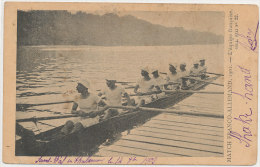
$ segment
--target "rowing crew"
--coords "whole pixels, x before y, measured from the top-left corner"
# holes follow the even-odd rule
[[[97,122],[101,121],[99,119],[104,120],[117,115],[125,111],[118,109],[106,108],[106,106],[122,106],[122,97],[126,98],[128,103],[131,103],[129,95],[125,92],[124,88],[121,87],[115,84],[117,81],[108,79],[106,81],[107,87],[103,90],[97,95],[88,91],[90,86],[89,82],[85,80],[81,80],[78,84],[76,88],[79,94],[74,100],[73,106],[71,111],[73,114],[77,114],[82,117],[67,121],[61,131],[65,134],[67,134],[79,131],[84,128],[89,126],[94,123],[89,119],[87,119],[86,116],[88,117],[95,118]],[[97,117],[98,115],[102,115],[102,117]]]
[[[143,68],[141,71],[142,78],[138,81],[134,91],[137,95],[143,95],[141,96],[137,96],[135,99],[136,104],[140,106],[141,106],[159,98],[160,98],[166,94],[162,91],[165,90],[176,90],[181,89],[186,90],[189,88],[190,84],[194,84],[196,82],[196,78],[203,79],[207,78],[206,74],[207,68],[205,65],[205,59],[201,59],[200,62],[201,63],[195,62],[189,73],[186,69],[186,65],[185,63],[181,63],[178,70],[177,65],[169,64],[169,72],[166,77],[159,76],[161,75],[159,74],[164,74],[166,73],[161,73],[156,69],[149,71],[152,75],[152,77],[150,77],[148,68]],[[156,94],[151,94],[156,91]]]
[[[79,94],[75,99],[73,105],[71,113],[80,115],[81,117],[68,121],[65,124],[61,131],[65,134],[67,134],[79,131],[84,128],[90,126],[90,120],[85,118],[85,116],[94,118],[95,117],[100,121],[100,117],[95,116],[102,115],[101,120],[104,120],[117,115],[126,111],[119,109],[114,109],[110,108],[106,109],[106,106],[121,106],[124,98],[127,102],[126,105],[131,105],[142,106],[164,96],[165,94],[162,90],[166,89],[170,89],[174,90],[179,89],[188,89],[187,81],[189,81],[188,76],[204,78],[206,77],[206,70],[205,61],[203,58],[200,62],[200,68],[198,63],[194,63],[194,67],[190,70],[190,74],[186,70],[186,64],[182,63],[180,66],[180,70],[181,71],[177,72],[177,67],[171,64],[169,65],[169,69],[170,73],[167,75],[166,79],[160,76],[158,70],[154,70],[151,72],[153,76],[152,79],[149,75],[149,70],[145,68],[141,70],[142,77],[137,83],[133,91],[138,95],[134,99],[130,99],[130,97],[123,87],[116,85],[116,80],[106,79],[107,88],[102,91],[97,95],[88,91],[90,85],[88,81],[84,80],[79,82],[76,88]],[[190,81],[194,83],[196,81],[192,80]],[[156,90],[156,94],[152,93]]]

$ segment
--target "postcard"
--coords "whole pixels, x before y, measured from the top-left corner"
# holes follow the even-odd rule
[[[43,2],[6,2],[4,8],[4,74],[3,159],[5,163],[26,164],[113,164],[168,165],[172,164],[215,165],[254,165],[257,159],[257,142],[258,60],[259,48],[258,44],[259,28],[258,7],[254,5],[167,4],[137,3],[73,3],[57,2],[53,3]]]

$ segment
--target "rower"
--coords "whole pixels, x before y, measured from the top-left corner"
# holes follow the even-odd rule
[[[75,98],[71,112],[71,113],[76,114],[77,114],[82,117],[80,117],[66,122],[64,126],[61,131],[65,134],[67,134],[79,131],[86,127],[88,127],[90,123],[89,119],[86,118],[86,116],[94,117],[98,115],[99,111],[98,110],[98,105],[105,105],[105,103],[98,96],[94,94],[89,92],[88,90],[90,86],[89,82],[85,80],[81,80],[78,84],[76,88],[79,94]],[[79,109],[79,110],[76,109],[80,108]]]
[[[200,75],[199,67],[199,63],[197,61],[192,64],[195,65],[191,68],[190,72],[190,76],[195,77],[199,77]]]
[[[142,78],[138,80],[138,81],[135,87],[134,91],[135,93],[140,95],[141,96],[136,97],[138,98],[134,100],[137,101],[137,105],[140,106],[141,106],[152,101],[153,99],[154,101],[153,96],[149,95],[141,95],[146,93],[152,92],[155,86],[154,80],[151,79],[149,75],[148,68],[143,68],[141,71]],[[159,89],[158,86],[157,89]]]
[[[157,86],[161,89],[160,90],[166,89],[167,88],[166,81],[163,77],[160,76],[158,71],[159,70],[155,69],[151,71],[152,73],[154,82],[156,85]],[[164,96],[165,96],[165,92],[160,92],[162,93],[156,94],[156,98],[160,98]]]
[[[204,79],[208,76],[206,74],[207,70],[207,66],[205,64],[205,59],[200,59],[200,63],[199,68],[201,79]]]
[[[167,86],[168,84],[167,89],[171,89],[174,90],[179,89],[179,84],[177,80],[178,80],[177,69],[176,70],[176,65],[170,64],[169,65],[169,73],[168,73],[166,78],[167,84]]]
[[[199,64],[196,60],[193,64],[194,65],[191,69],[190,72],[190,76],[193,77],[200,77]],[[194,79],[190,79],[191,84],[192,83],[195,83],[195,80]]]
[[[181,63],[180,66],[180,71],[178,73],[178,80],[177,80],[181,85],[181,89],[186,90],[188,89],[187,83],[188,79],[184,77],[188,77],[189,75],[188,71],[186,69],[186,63]]]
[[[101,93],[100,91],[99,96],[101,96],[105,99],[105,103],[110,106],[122,106],[122,97],[126,98],[129,106],[131,103],[129,95],[125,91],[125,89],[115,84],[116,82],[116,80],[106,79],[107,88],[105,88]],[[122,110],[114,109],[110,108],[105,111],[105,115],[104,115],[103,119],[107,119],[114,116],[118,115],[119,113],[123,112]]]

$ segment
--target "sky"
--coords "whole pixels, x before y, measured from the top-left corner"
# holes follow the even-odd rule
[[[205,31],[214,33],[218,35],[224,35],[224,12],[213,12],[209,11],[211,12],[130,12],[128,13],[140,19],[142,19],[150,22],[154,24],[157,24],[162,25],[168,27],[183,27],[183,28],[188,30]]]

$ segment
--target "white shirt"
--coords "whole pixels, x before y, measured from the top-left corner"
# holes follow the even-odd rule
[[[169,82],[177,82],[178,78],[177,72],[176,74],[168,73],[166,81],[167,80]]]
[[[189,76],[189,72],[185,70],[186,71],[178,71],[177,76],[177,82],[181,83],[182,81],[182,77],[188,77]]]
[[[77,103],[80,110],[84,110],[84,112],[90,112],[98,110],[98,103],[99,103],[101,99],[97,95],[90,93],[86,98],[82,98],[81,95],[77,95],[75,98],[74,102]]]
[[[190,71],[190,75],[193,76],[199,76],[200,74],[200,69],[198,67],[197,69],[193,67],[192,67]]]
[[[146,93],[152,91],[154,85],[156,85],[155,81],[152,79],[148,80],[148,81],[143,78],[142,78],[140,79],[139,79],[137,83],[139,86],[139,90],[138,92]]]
[[[122,104],[122,96],[123,96],[125,92],[124,88],[117,86],[116,87],[116,88],[112,90],[113,89],[107,88],[109,87],[105,88],[102,92],[102,95],[106,97],[106,102],[108,105],[121,106]]]
[[[207,66],[203,65],[205,66],[199,66],[200,75],[201,74],[205,74],[207,70]]]
[[[162,90],[165,84],[166,84],[166,80],[162,77],[160,76],[156,78],[153,78],[155,85],[155,86],[159,86],[161,90]]]

